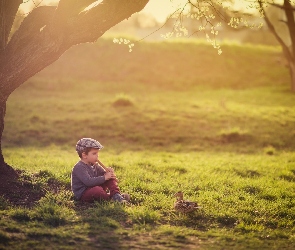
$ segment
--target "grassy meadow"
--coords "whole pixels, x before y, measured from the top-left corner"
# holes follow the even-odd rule
[[[224,44],[221,56],[210,46],[201,42],[181,41],[136,44],[131,54],[123,45],[114,44],[109,40],[101,40],[95,44],[80,45],[71,49],[56,62],[29,80],[11,95],[8,102],[3,139],[5,160],[15,168],[24,170],[22,177],[33,191],[48,190],[48,183],[55,181],[59,185],[55,192],[50,191],[33,207],[15,207],[0,196],[0,249],[235,249],[295,249],[295,96],[290,92],[288,71],[282,63],[280,49],[276,47]],[[93,137],[106,146],[100,153],[100,159],[104,164],[115,168],[121,190],[130,194],[132,199],[130,207],[112,203],[97,203],[86,205],[75,201],[69,189],[71,169],[78,160],[74,144],[82,137]],[[177,213],[173,208],[174,198],[173,193],[183,190],[186,199],[197,201],[202,209],[187,215]]]

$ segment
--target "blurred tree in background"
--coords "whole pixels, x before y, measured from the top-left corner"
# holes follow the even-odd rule
[[[258,0],[259,10],[265,21],[269,29],[273,34],[281,46],[285,57],[287,61],[287,65],[289,69],[291,81],[291,90],[295,93],[295,15],[294,17],[295,9],[295,2],[290,0],[285,0],[279,4],[274,1],[266,1]],[[267,6],[271,6],[271,7],[276,9],[276,12],[272,11],[270,17],[266,11]],[[279,25],[278,21],[281,23]]]
[[[222,23],[225,23],[232,28],[237,29],[249,28],[254,30],[261,29],[263,26],[262,19],[282,48],[283,54],[287,62],[286,65],[288,67],[290,74],[291,90],[295,93],[295,18],[294,14],[295,10],[295,1],[289,0],[278,1],[270,0],[236,1],[202,0],[187,0],[183,6],[183,7],[176,11],[174,18],[175,18],[174,31],[167,34],[167,37],[171,37],[174,33],[178,36],[189,34],[188,27],[192,34],[203,30],[208,41],[218,50],[218,54],[222,53],[220,45],[218,42],[218,35]],[[237,9],[236,8],[238,2],[241,6],[243,1],[243,8]],[[191,18],[193,21],[186,23],[186,18]]]

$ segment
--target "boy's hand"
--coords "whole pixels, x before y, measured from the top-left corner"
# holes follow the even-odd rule
[[[114,179],[116,179],[116,176],[113,172],[109,171],[107,172],[106,172],[104,176],[105,178],[105,180]]]
[[[110,167],[106,168],[106,171],[109,172],[113,172],[114,174],[114,169]]]

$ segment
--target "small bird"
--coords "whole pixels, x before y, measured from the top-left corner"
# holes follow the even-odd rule
[[[183,213],[188,213],[193,211],[199,208],[200,208],[196,202],[189,201],[185,200],[183,200],[183,192],[179,191],[173,195],[176,197],[176,202],[174,203],[174,207],[176,211]]]

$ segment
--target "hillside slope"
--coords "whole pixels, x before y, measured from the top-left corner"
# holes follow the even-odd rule
[[[134,51],[130,54],[125,46],[103,40],[93,45],[88,44],[79,46],[70,50],[55,63],[38,74],[13,93],[8,102],[6,121],[3,141],[5,146],[23,146],[56,144],[61,145],[73,145],[81,137],[94,137],[118,150],[127,149],[156,149],[177,151],[182,150],[217,150],[253,152],[269,147],[279,150],[295,150],[295,124],[294,95],[288,91],[288,73],[286,68],[278,62],[280,50],[270,47],[243,47],[235,45],[223,45],[223,55],[218,56],[215,50],[209,46],[199,43],[172,42],[168,43],[141,43],[135,46]]]
[[[222,46],[223,54],[218,56],[216,50],[206,43],[189,41],[149,43],[142,42],[135,45],[132,52],[128,52],[128,47],[124,45],[113,44],[111,40],[101,40],[95,44],[85,44],[74,47],[67,52],[56,62],[44,70],[40,75],[41,76],[62,78],[66,77],[74,79],[93,80],[103,82],[131,82],[144,83],[159,86],[165,86],[169,88],[197,85],[201,85],[215,87],[226,87],[239,88],[276,85],[286,84],[289,80],[288,72],[282,63],[282,58],[279,49],[274,47],[227,45]]]

